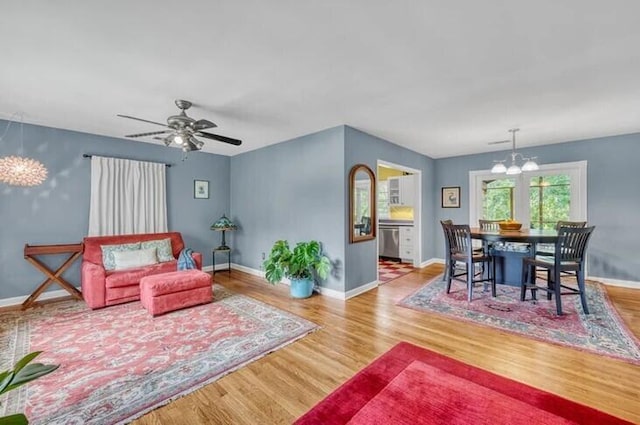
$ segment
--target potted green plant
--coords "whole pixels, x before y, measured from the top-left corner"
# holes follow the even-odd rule
[[[38,351],[26,355],[15,364],[13,370],[0,371],[0,395],[54,371],[60,366],[58,365],[47,365],[39,363],[29,363],[42,352]],[[24,425],[28,424],[28,420],[24,414],[20,413],[7,416],[0,417],[0,425]]]
[[[273,246],[269,255],[268,259],[264,261],[263,266],[265,270],[265,276],[268,282],[275,284],[281,281],[284,276],[291,280],[290,294],[295,298],[308,298],[312,293],[316,276],[322,279],[326,279],[331,269],[331,264],[329,258],[322,253],[322,249],[320,243],[316,241],[302,242],[297,243],[292,251],[287,240],[277,240]]]

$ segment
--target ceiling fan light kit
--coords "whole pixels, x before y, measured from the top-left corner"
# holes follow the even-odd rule
[[[508,175],[515,175],[523,173],[521,172],[535,171],[539,169],[538,165],[535,161],[535,157],[528,158],[517,152],[516,149],[515,133],[520,130],[517,127],[508,131],[512,133],[512,141],[511,164],[507,169],[505,163],[508,159],[508,157],[504,160],[498,161],[494,161],[494,165],[491,170],[491,173],[498,174],[504,173]],[[521,168],[515,163],[518,156],[524,163]]]
[[[130,119],[162,126],[168,128],[165,130],[132,134],[124,136],[130,138],[134,138],[150,136],[154,136],[154,139],[162,141],[167,146],[174,144],[178,145],[184,153],[201,150],[204,146],[204,142],[195,137],[200,137],[238,146],[243,142],[240,140],[202,131],[203,130],[218,127],[215,123],[205,119],[196,120],[188,116],[185,111],[193,105],[190,101],[182,100],[176,100],[175,104],[180,109],[180,113],[167,118],[167,124],[162,123],[139,118],[127,115],[118,114],[119,117]],[[157,137],[161,135],[166,135],[162,137]]]

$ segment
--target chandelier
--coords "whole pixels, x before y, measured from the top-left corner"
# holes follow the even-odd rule
[[[495,163],[491,170],[491,173],[505,173],[508,175],[516,175],[521,173],[524,171],[535,171],[539,169],[538,164],[534,161],[535,157],[528,158],[515,151],[516,148],[515,133],[521,129],[515,128],[508,131],[512,133],[512,140],[511,165],[507,168],[504,163],[508,160],[508,157],[501,161],[494,161]],[[515,163],[518,156],[525,163],[520,167]]]
[[[0,183],[4,183],[15,186],[23,186],[27,187],[40,185],[46,180],[47,174],[47,169],[40,161],[26,157],[12,155],[0,158]],[[21,115],[20,133],[22,153],[24,150],[23,144],[24,138],[23,116]],[[3,141],[11,125],[13,119],[16,113],[11,118],[0,140]]]

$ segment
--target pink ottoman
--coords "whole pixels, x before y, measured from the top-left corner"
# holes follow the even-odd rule
[[[210,275],[199,270],[186,270],[147,276],[142,278],[140,282],[140,297],[142,305],[154,316],[183,308],[201,304],[210,303],[213,299],[213,292]]]

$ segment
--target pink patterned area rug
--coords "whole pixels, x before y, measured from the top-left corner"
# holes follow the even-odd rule
[[[24,411],[32,424],[115,424],[126,423],[157,407],[210,383],[238,368],[286,345],[316,330],[318,326],[299,317],[245,296],[233,293],[219,285],[214,285],[214,303],[181,310],[152,318],[138,301],[91,311],[82,303],[71,301],[53,304],[25,312],[0,314],[0,370],[7,369],[26,353],[38,350],[44,351],[37,360],[43,363],[61,364],[57,371],[9,393],[0,407],[0,415]]]
[[[520,288],[506,285],[497,285],[497,298],[491,297],[490,290],[484,293],[481,286],[474,288],[474,299],[468,303],[465,283],[453,281],[450,293],[446,294],[446,285],[441,276],[432,280],[397,304],[420,311],[439,313],[454,318],[513,332],[528,337],[575,348],[623,360],[640,365],[640,342],[624,324],[609,299],[602,285],[596,282],[586,281],[587,304],[590,311],[589,315],[583,314],[579,296],[566,296],[562,297],[563,316],[556,316],[555,300],[547,301],[545,292],[539,291],[537,303],[532,303],[529,290],[525,302],[520,302]]]

